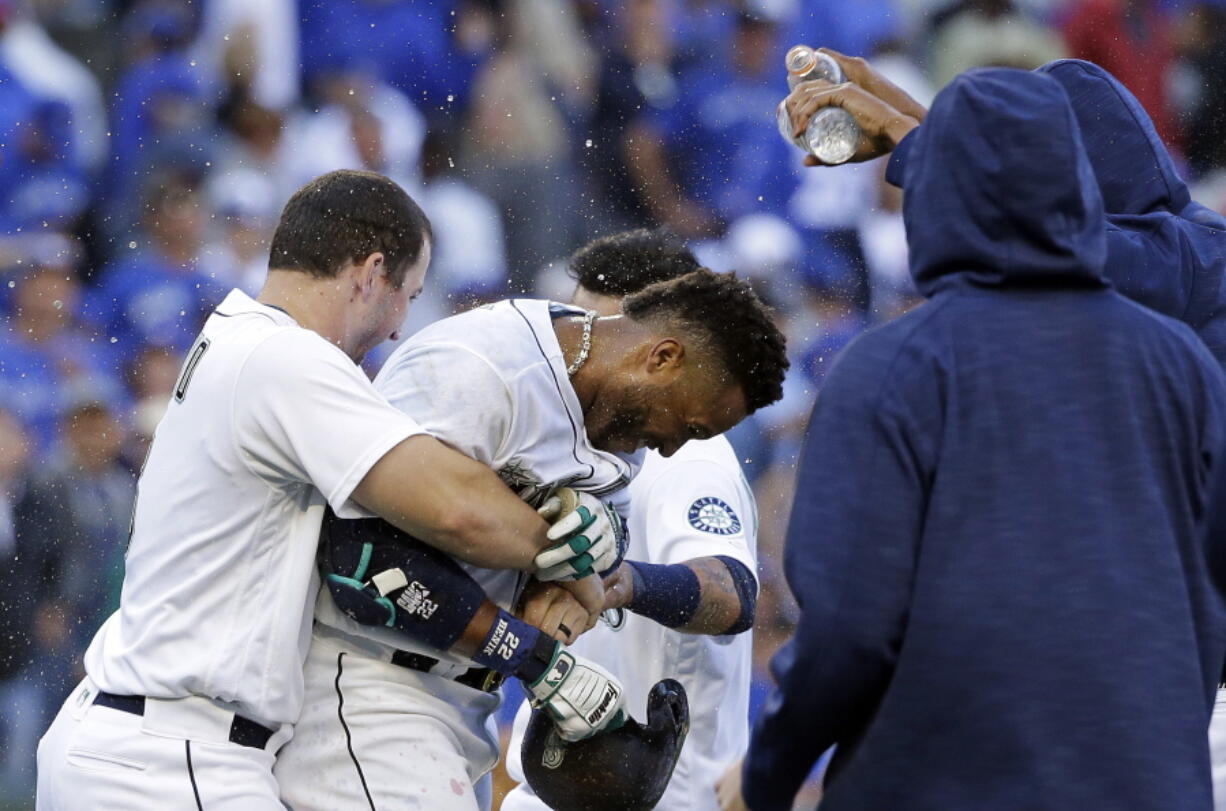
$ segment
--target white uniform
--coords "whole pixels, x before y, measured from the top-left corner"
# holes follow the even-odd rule
[[[624,683],[627,711],[643,722],[648,692],[662,678],[676,678],[686,689],[692,725],[669,785],[657,808],[663,811],[699,811],[719,808],[713,786],[729,764],[743,756],[748,743],[748,706],[752,661],[752,632],[727,637],[678,633],[630,612],[609,612],[614,622],[601,622],[571,648],[607,668]],[[690,441],[669,459],[650,451],[631,487],[630,548],[626,558],[656,564],[677,564],[695,558],[722,555],[736,559],[755,572],[757,516],[755,502],[731,446],[722,436],[702,441]],[[548,811],[524,781],[519,751],[531,709],[524,703],[517,714],[507,756],[508,772],[520,783],[503,802],[502,811]]]
[[[474,809],[481,807],[472,787],[498,760],[498,740],[487,724],[499,698],[451,680],[476,664],[460,656],[440,653],[393,630],[359,625],[337,610],[327,589],[320,591],[316,630],[306,668],[307,699],[292,742],[280,752],[275,772],[285,801],[293,809],[381,808]],[[593,493],[624,507],[625,487],[634,473],[634,463],[594,448],[587,439],[580,404],[566,374],[566,364],[552,325],[554,316],[582,312],[545,301],[518,299],[483,307],[437,322],[421,331],[396,350],[376,379],[375,387],[437,437],[498,471],[504,480],[534,505],[562,484]],[[512,608],[521,584],[521,573],[464,566],[504,610]],[[422,653],[441,660],[428,674],[389,663],[396,649]]]
[[[1219,685],[1209,727],[1209,735],[1215,811],[1226,811],[1226,689]]]
[[[348,496],[377,460],[421,427],[380,397],[358,367],[341,350],[283,313],[234,290],[208,319],[183,368],[168,411],[156,431],[140,480],[119,610],[103,624],[85,655],[86,679],[70,697],[39,746],[38,808],[44,809],[280,808],[271,771],[274,749],[288,737],[302,706],[304,662],[318,582],[314,559],[325,501],[342,514],[361,515]],[[235,714],[277,731],[264,750],[229,742]],[[146,697],[143,716],[93,703],[99,692]]]

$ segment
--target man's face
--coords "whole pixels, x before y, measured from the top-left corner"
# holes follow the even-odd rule
[[[398,340],[400,327],[404,324],[410,304],[422,291],[427,270],[431,257],[431,244],[427,239],[423,244],[416,262],[407,271],[402,285],[398,288],[394,287],[386,273],[380,273],[375,280],[374,312],[369,320],[372,326],[369,340],[364,342],[360,358],[384,340]]]
[[[65,434],[79,463],[88,469],[101,469],[113,464],[118,458],[125,438],[123,428],[111,413],[100,407],[88,407],[68,416]]]
[[[586,430],[591,442],[600,449],[612,452],[632,453],[644,446],[655,449],[665,456],[671,456],[687,440],[707,438],[723,433],[746,417],[745,397],[738,386],[728,381],[717,363],[695,346],[680,359],[658,363],[649,354],[647,362],[623,375],[614,376],[604,383],[596,400],[585,415]],[[572,297],[572,304],[597,312],[602,317],[620,315],[622,298],[592,292],[580,284]]]
[[[680,368],[654,366],[652,358],[635,370],[610,376],[585,416],[588,437],[596,447],[609,452],[632,453],[643,447],[654,449],[665,457],[672,456],[687,440],[709,438],[729,430],[747,416],[745,397],[739,386],[729,380],[721,368],[709,358],[702,358],[699,350],[692,348],[689,356],[680,360]]]
[[[17,311],[25,318],[37,323],[49,332],[54,332],[66,323],[77,308],[79,289],[66,269],[47,269],[34,274],[18,286],[14,304]]]

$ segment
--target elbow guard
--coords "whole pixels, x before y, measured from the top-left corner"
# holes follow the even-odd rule
[[[740,561],[727,556],[716,556],[727,568],[731,576],[740,601],[741,609],[737,619],[730,628],[725,631],[725,635],[733,635],[742,633],[751,629],[754,623],[756,608],[757,582],[753,573]]]
[[[414,640],[442,651],[450,649],[459,639],[486,597],[484,590],[454,559],[380,519],[340,520],[329,511],[324,520],[320,545],[320,564],[321,574],[338,608],[357,623],[395,628]]]

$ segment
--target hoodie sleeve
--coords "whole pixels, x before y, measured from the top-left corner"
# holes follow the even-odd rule
[[[1184,223],[1175,215],[1164,213],[1152,213],[1141,215],[1109,215],[1106,234],[1108,253],[1104,274],[1121,294],[1161,314],[1183,321],[1196,329],[1194,301],[1200,264],[1194,246],[1190,243],[1184,230]]]
[[[744,766],[744,796],[753,811],[790,808],[794,795],[823,751],[863,731],[892,676],[908,613],[914,567],[942,419],[933,367],[871,332],[852,344],[828,376],[808,427],[785,553],[788,582],[802,610],[795,636],[771,663],[778,686],[755,727]]]

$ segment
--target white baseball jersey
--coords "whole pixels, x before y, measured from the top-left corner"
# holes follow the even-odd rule
[[[669,786],[656,808],[675,811],[719,809],[713,786],[729,764],[743,756],[748,743],[748,707],[752,660],[752,631],[732,636],[686,635],[629,612],[607,612],[605,619],[572,646],[572,650],[605,666],[624,683],[627,711],[644,721],[647,693],[661,678],[676,678],[686,689],[691,721],[690,730]],[[658,564],[674,564],[701,557],[728,555],[756,571],[757,506],[731,446],[722,436],[687,443],[669,459],[649,451],[641,471],[629,487],[631,503],[629,559]],[[530,710],[525,703],[517,716],[507,755],[508,771],[521,784],[504,800],[503,810],[547,809],[523,782],[520,749]]]
[[[286,312],[261,304],[235,289],[207,320],[185,363],[168,410],[157,429],[140,478],[120,607],[100,629],[84,658],[86,671],[100,689],[117,694],[172,698],[198,695],[233,702],[242,714],[270,726],[293,722],[300,713],[312,606],[318,586],[314,561],[325,500],[341,515],[361,515],[348,496],[377,460],[407,437],[423,432],[416,422],[383,400],[351,359],[317,333],[300,327]]]
[[[482,307],[439,321],[415,334],[389,357],[374,385],[395,406],[412,415],[422,428],[465,454],[495,469],[506,483],[534,506],[558,487],[566,486],[593,493],[625,510],[626,489],[638,462],[594,448],[586,437],[581,406],[570,382],[552,321],[556,317],[584,311],[543,300],[514,299]],[[419,652],[452,664],[459,670],[475,666],[471,660],[416,643],[393,629],[359,625],[337,609],[327,589],[320,591],[316,617],[323,624],[400,649]],[[498,606],[511,610],[521,584],[521,573],[462,564]]]

